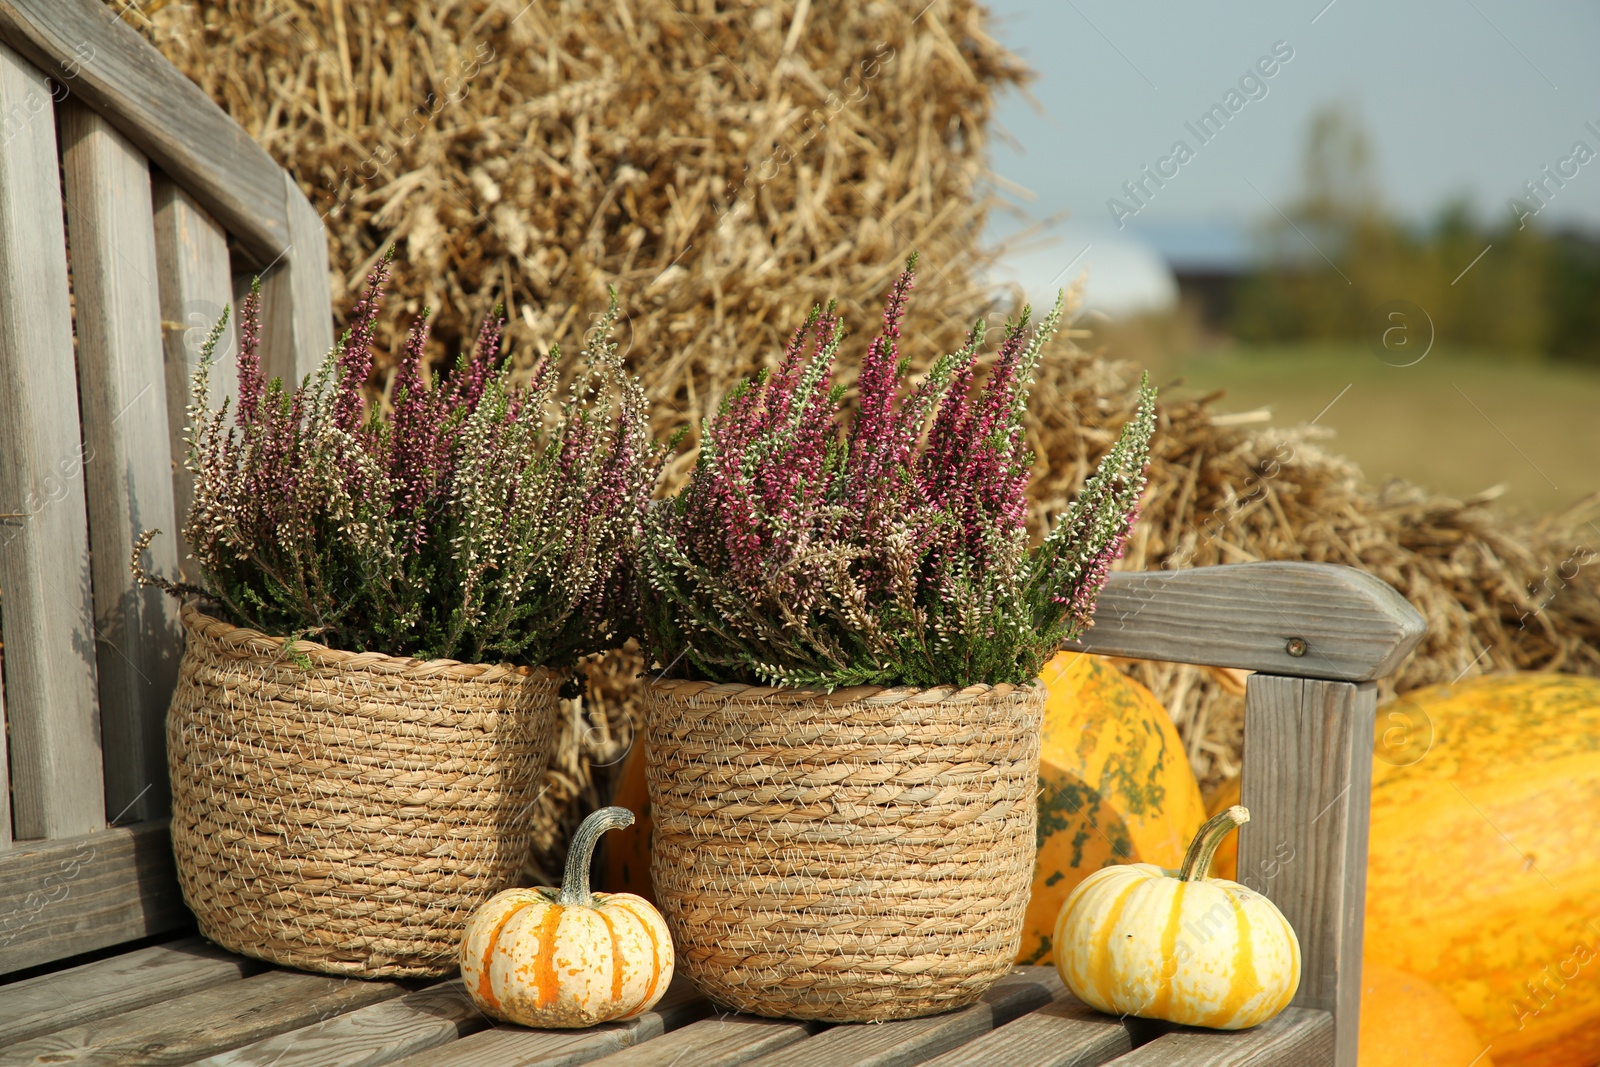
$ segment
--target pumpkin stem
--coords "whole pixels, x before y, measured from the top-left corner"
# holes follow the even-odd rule
[[[1214,855],[1224,838],[1237,827],[1249,821],[1250,817],[1248,810],[1241,805],[1233,805],[1210,819],[1200,828],[1185,855],[1178,876],[1182,880],[1188,882],[1202,880],[1210,869]]]
[[[635,815],[626,808],[613,806],[600,809],[589,815],[576,831],[570,844],[561,891],[557,898],[557,903],[568,906],[574,905],[591,906],[594,900],[590,887],[590,872],[594,852],[599,839],[605,832],[629,826],[635,822]]]

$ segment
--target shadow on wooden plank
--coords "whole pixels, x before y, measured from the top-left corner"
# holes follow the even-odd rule
[[[81,1067],[164,1067],[182,1064],[403,994],[413,987],[398,983],[318,976],[274,970],[88,1024],[76,1025],[19,1043],[0,1052],[0,1067],[33,1067],[40,1063],[72,1063]]]
[[[1007,974],[974,1005],[939,1015],[875,1024],[847,1024],[836,1026],[813,1038],[754,1060],[751,1067],[816,1067],[821,1064],[849,1065],[853,1067],[907,1067],[947,1051],[1054,1000],[1065,991],[1053,967],[1020,967]]]
[[[0,973],[35,966],[158,933],[192,927],[193,917],[184,905],[176,877],[166,820],[103,830],[63,840],[17,842],[12,848],[0,851],[0,900],[23,902],[21,907],[6,914],[0,944]]]
[[[1133,1033],[1123,1020],[1091,1009],[1063,990],[1055,1001],[926,1062],[926,1067],[1097,1067],[1131,1050],[1135,1043]]]
[[[682,1028],[705,1015],[711,1008],[680,976],[654,1009],[630,1020],[577,1030],[537,1030],[502,1023],[442,1046],[415,1053],[395,1063],[393,1067],[522,1067],[531,1063],[544,1067],[565,1067],[586,1063]],[[706,1067],[696,1061],[691,1067]]]
[[[179,997],[196,990],[215,987],[266,970],[267,964],[226,952],[196,936],[147,947],[0,986],[0,1048],[33,1037]]]
[[[268,1037],[196,1062],[192,1067],[376,1067],[450,1042],[487,1028],[493,1024],[470,999],[458,978]]]
[[[1332,1015],[1321,1010],[1290,1007],[1272,1019],[1248,1030],[1222,1031],[1141,1021],[1134,1040],[1143,1041],[1134,1051],[1109,1062],[1115,1067],[1330,1067],[1333,1061],[1334,1035]]]

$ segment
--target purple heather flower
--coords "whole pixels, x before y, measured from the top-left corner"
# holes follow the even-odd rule
[[[239,409],[211,412],[206,390],[215,334],[195,382],[190,461],[196,492],[186,528],[206,592],[238,622],[270,632],[304,634],[352,650],[563,666],[623,641],[635,624],[627,554],[665,457],[649,440],[648,400],[605,332],[585,357],[570,396],[558,403],[555,351],[524,388],[513,385],[499,353],[504,319],[499,311],[484,324],[471,355],[437,385],[426,368],[427,314],[412,326],[400,356],[388,409],[365,403],[376,322],[391,259],[386,255],[372,268],[342,341],[304,385],[263,382],[258,362],[258,300],[245,301],[239,358],[241,393]]]
[[[1058,326],[1061,304],[1033,331],[1026,318],[1010,327],[987,377],[975,386],[978,332],[964,351],[939,361],[911,388],[898,347],[914,279],[912,262],[891,287],[880,328],[861,361],[855,417],[847,421],[831,381],[838,320],[818,309],[792,334],[773,373],[738,385],[703,429],[698,466],[676,499],[653,507],[639,545],[645,627],[651,653],[663,668],[710,680],[773,684],[960,684],[1026,681],[1057,646],[1089,624],[1095,598],[1134,518],[1153,419],[1153,391],[1142,390],[1139,412],[1067,516],[1038,549],[1028,549],[1026,489],[1032,461],[1021,419],[1040,348]]]

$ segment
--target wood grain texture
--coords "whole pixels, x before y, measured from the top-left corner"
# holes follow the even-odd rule
[[[1170,571],[1114,572],[1098,599],[1094,626],[1068,648],[1103,654],[1255,670],[1270,673],[1356,682],[1377,679],[1394,672],[1427,630],[1424,618],[1387,583],[1356,569],[1333,564],[1298,562],[1259,562]],[[1303,656],[1291,656],[1288,643],[1296,638],[1306,643]]]
[[[145,528],[172,529],[174,514],[150,173],[146,159],[99,114],[70,99],[58,109],[69,241],[76,306],[78,385],[84,444],[95,460],[85,466],[107,819],[138,822],[163,816],[170,806],[164,743],[164,716],[175,684],[181,642],[176,601],[153,587],[139,588],[128,565],[132,547]],[[177,549],[170,536],[150,545],[147,562],[161,575],[177,573]]]
[[[418,1052],[431,1049],[491,1026],[492,1022],[477,1009],[457,979],[279,1034],[197,1061],[194,1067],[376,1067]]]
[[[174,869],[169,836],[165,821],[108,829],[73,839],[43,842],[20,842],[0,856],[0,974],[157,934],[192,927],[194,920],[183,904]]]
[[[18,839],[60,839],[87,833],[105,826],[88,536],[83,480],[84,464],[94,461],[81,444],[54,112],[46,78],[18,54],[0,43],[0,337],[0,512],[22,517],[0,528],[0,589],[4,590],[4,645],[14,832]]]
[[[286,384],[298,384],[308,375],[314,375],[322,359],[333,345],[333,326],[329,287],[326,233],[323,224],[288,173],[283,174],[292,241],[287,253],[261,273],[261,365],[266,378],[281,377]],[[235,306],[241,305],[257,275],[249,272],[234,277]]]
[[[669,1034],[595,1061],[605,1067],[669,1067],[674,1064],[692,1064],[696,1067],[730,1067],[751,1062],[767,1053],[795,1045],[821,1029],[821,1024],[763,1018],[739,1013],[707,1018]],[[838,1061],[812,1060],[817,1063]]]
[[[837,1026],[803,1043],[756,1059],[751,1063],[760,1067],[811,1067],[817,1063],[848,1064],[852,1067],[904,1067],[922,1062],[1054,1000],[1066,991],[1053,967],[1018,967],[995,984],[977,1004],[942,1015],[877,1024],[849,1024]]]
[[[1241,800],[1253,818],[1240,830],[1237,880],[1265,894],[1279,907],[1297,934],[1302,952],[1302,978],[1293,1004],[1333,1013],[1336,1067],[1355,1067],[1358,1036],[1366,863],[1376,696],[1374,685],[1257,675],[1247,681]]]
[[[196,936],[148,947],[0,987],[0,1047],[32,1037],[168,1000],[200,989],[216,987],[266,969],[265,964],[226,952]]]
[[[274,261],[290,242],[280,170],[268,154],[197,86],[188,80],[149,43],[98,0],[0,0],[0,37],[75,96],[106,117],[142,151],[195,197],[262,265]]]
[[[315,372],[321,361],[334,345],[333,313],[331,305],[327,235],[323,222],[290,175],[286,171],[283,176],[291,244],[289,270],[289,282],[293,311],[293,351],[288,366],[281,372],[286,380],[298,381]]]
[[[43,1062],[128,1067],[163,1067],[182,1064],[277,1033],[312,1023],[405,993],[405,988],[397,983],[328,977],[274,970],[88,1024],[74,1026],[10,1046],[0,1053],[0,1067],[32,1067]]]
[[[393,1067],[524,1067],[530,1063],[545,1067],[567,1067],[588,1063],[646,1041],[654,1045],[663,1033],[675,1032],[707,1014],[711,1007],[680,976],[655,1008],[631,1020],[580,1030],[534,1030],[502,1024],[497,1028],[484,1030],[444,1046],[417,1053],[397,1062]],[[710,1067],[699,1060],[684,1062],[683,1067]]]
[[[1274,1018],[1251,1029],[1229,1032],[1179,1027],[1108,1063],[1113,1067],[1329,1067],[1333,1062],[1333,1022],[1326,1012],[1290,1007]]]
[[[1095,1067],[1131,1050],[1133,1043],[1129,1028],[1119,1019],[1092,1010],[1064,991],[1058,999],[926,1062],[926,1067]]]
[[[7,788],[0,789],[0,853],[11,846],[12,839],[12,826],[9,781],[6,780]],[[6,768],[6,778],[9,779],[9,759],[7,755],[6,729],[0,728],[0,768]],[[0,517],[0,541],[9,536],[9,527],[19,520]],[[5,705],[3,671],[0,671],[0,724],[5,723]]]
[[[196,582],[198,574],[186,539],[181,534],[193,498],[192,477],[185,466],[187,414],[192,380],[210,330],[232,304],[231,313],[215,352],[217,360],[211,372],[210,402],[213,409],[237,393],[236,343],[238,306],[233,302],[232,279],[226,233],[189,194],[164,175],[156,175],[153,184],[154,224],[163,334],[164,376],[175,517],[163,531],[178,548],[179,566],[186,581]]]

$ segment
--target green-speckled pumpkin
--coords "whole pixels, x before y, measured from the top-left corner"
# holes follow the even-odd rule
[[[1051,940],[1057,916],[1071,891],[1093,871],[1113,864],[1145,862],[1175,869],[1205,818],[1198,785],[1168,714],[1152,693],[1101,657],[1062,652],[1045,666],[1040,677],[1050,691],[1045,713],[1041,757],[1037,860],[1019,962],[1044,964],[1052,960]]]

